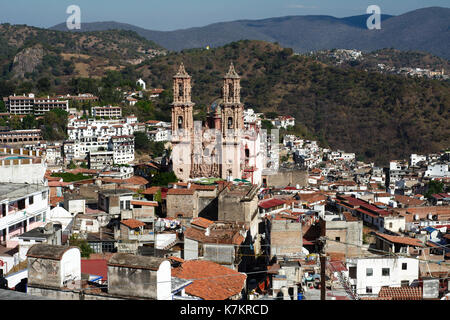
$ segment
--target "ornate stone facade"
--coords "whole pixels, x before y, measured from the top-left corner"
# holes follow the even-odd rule
[[[261,179],[261,172],[263,163],[261,159],[259,127],[252,127],[250,132],[244,128],[244,106],[240,99],[240,77],[236,72],[233,63],[223,78],[222,96],[211,103],[208,109],[208,115],[206,121],[193,121],[193,109],[195,104],[191,100],[191,80],[182,63],[173,79],[174,100],[172,104],[172,143],[173,147],[172,158],[173,169],[178,178],[184,181],[194,178],[205,177],[215,177],[229,180],[247,178],[255,184],[259,184]],[[255,175],[257,163],[259,163],[259,172]],[[254,163],[250,168],[250,162]]]

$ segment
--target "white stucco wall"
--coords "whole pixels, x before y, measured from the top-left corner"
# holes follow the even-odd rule
[[[362,295],[378,295],[379,292],[382,286],[401,287],[401,281],[409,280],[409,284],[419,278],[419,261],[416,259],[399,257],[397,258],[371,258],[347,259],[347,267],[357,265],[357,275],[356,279],[350,279],[351,284],[356,286],[357,294]],[[389,268],[390,272],[389,276],[382,276],[382,268]],[[372,268],[373,272],[373,276],[367,276],[366,273],[367,268]],[[372,294],[366,294],[366,287],[372,287]],[[407,263],[407,270],[402,270],[402,264]]]
[[[64,253],[61,262],[61,270],[60,268],[61,275],[61,279],[62,283],[67,280],[81,280],[81,254],[79,248],[71,248]]]

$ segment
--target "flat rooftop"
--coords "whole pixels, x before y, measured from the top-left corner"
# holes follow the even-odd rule
[[[48,190],[48,187],[43,185],[31,184],[6,183],[5,183],[0,183],[0,201],[7,200],[14,200],[23,198],[31,194]]]

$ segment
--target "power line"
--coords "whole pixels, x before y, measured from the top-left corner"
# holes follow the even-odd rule
[[[406,253],[396,253],[389,251],[387,251],[376,249],[371,248],[370,251],[380,252],[381,253],[385,253],[386,255],[395,256],[399,256],[407,258],[415,259],[424,262],[433,263],[441,265],[450,265],[450,263],[440,262],[433,260],[422,259],[407,255]],[[355,246],[361,248],[365,248],[364,246],[356,244],[338,241],[339,240],[334,240],[327,237],[323,237],[328,241],[331,241],[343,244]],[[355,260],[359,257],[354,257]]]

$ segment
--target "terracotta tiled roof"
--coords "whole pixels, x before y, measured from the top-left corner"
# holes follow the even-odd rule
[[[326,200],[327,198],[327,196],[321,193],[299,193],[298,196],[299,196],[301,201],[304,201],[310,203]]]
[[[57,206],[57,204],[64,201],[64,197],[50,197],[50,205],[53,206]]]
[[[420,287],[395,287],[397,288],[389,287],[382,287],[379,292],[379,297],[382,298],[388,297],[393,299],[391,300],[422,300],[423,296],[422,295],[422,288]]]
[[[350,212],[346,211],[344,211],[343,214],[345,218],[346,221],[350,222],[355,221],[359,221],[359,219],[358,218],[353,216]]]
[[[48,186],[51,187],[66,187],[72,185],[72,183],[59,181],[48,181]]]
[[[191,225],[193,225],[201,227],[206,229],[209,226],[215,222],[212,221],[201,217],[197,217],[199,218],[196,218],[191,221]]]
[[[167,193],[169,195],[193,195],[195,191],[195,189],[185,189],[171,188],[173,189],[169,189]]]
[[[391,297],[361,297],[360,300],[393,300],[393,298]]]
[[[154,186],[149,188],[148,188],[143,191],[142,194],[148,195],[152,195],[157,193],[160,189],[161,191],[161,187]]]
[[[271,199],[267,200],[259,201],[258,206],[265,209],[271,208],[285,204],[285,201],[278,199]]]
[[[128,220],[123,220],[120,222],[131,229],[135,229],[146,225],[142,222],[138,220],[134,219],[126,219]]]
[[[205,191],[213,191],[217,188],[216,187],[215,185],[191,185],[191,189],[192,188],[196,190]]]
[[[182,262],[181,263],[185,262],[185,260],[181,258],[173,256],[169,256],[168,259],[171,260],[178,262]]]
[[[144,185],[148,184],[148,180],[143,177],[139,176],[134,176],[130,178],[124,180],[127,184]]]
[[[131,200],[131,204],[134,205],[149,206],[156,207],[158,206],[158,202],[154,201],[145,201],[135,200]]]
[[[193,280],[192,284],[187,286],[185,290],[187,294],[201,298],[205,300],[224,300],[234,296],[240,294],[245,285],[247,276],[246,275],[233,270],[211,261],[203,260],[190,260],[185,262],[179,267],[172,269],[172,276],[183,279]]]
[[[414,206],[420,206],[425,204],[426,202],[425,200],[421,200],[407,196],[401,195],[394,195],[395,201],[396,201],[400,203],[409,205]]]
[[[376,235],[390,242],[395,243],[404,244],[412,246],[415,246],[424,247],[423,243],[418,239],[416,239],[408,237],[394,236],[381,233],[376,233]]]

